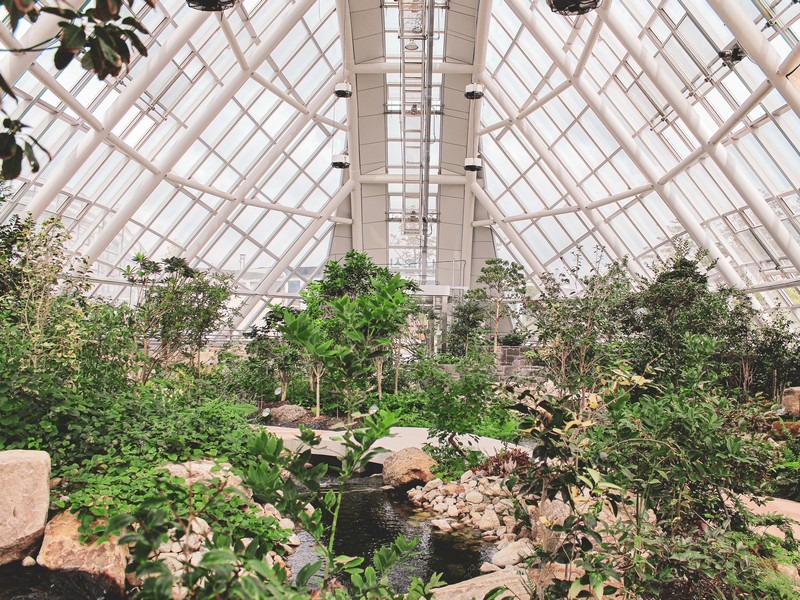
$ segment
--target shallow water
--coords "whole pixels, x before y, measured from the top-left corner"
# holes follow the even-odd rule
[[[39,567],[22,567],[18,565],[8,565],[0,567],[0,600],[106,600],[111,598],[100,591],[89,581],[80,576],[73,574],[56,573]]]
[[[390,543],[400,534],[408,538],[419,538],[416,549],[420,554],[394,569],[389,578],[392,588],[397,592],[406,591],[413,576],[427,581],[435,571],[442,574],[446,583],[455,583],[480,575],[479,568],[483,562],[489,561],[495,550],[494,545],[463,533],[443,533],[431,527],[424,516],[413,512],[401,493],[391,490],[381,490],[382,478],[366,478],[351,481],[343,499],[335,545],[335,553],[353,556],[365,556],[367,565],[371,562],[373,553],[379,548]],[[306,533],[300,537],[306,543],[290,558],[289,563],[295,573],[304,565],[319,559],[313,548],[313,541]]]

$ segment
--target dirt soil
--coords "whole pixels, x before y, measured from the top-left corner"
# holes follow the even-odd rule
[[[317,430],[344,429],[345,420],[341,417],[331,416],[321,414],[319,418],[315,417],[313,408],[307,410],[307,415],[300,420],[292,422],[282,422],[271,418],[264,421],[265,424],[277,426],[299,428],[301,424],[313,429]],[[273,409],[279,406],[290,403],[274,403],[264,405],[260,410],[267,408]]]

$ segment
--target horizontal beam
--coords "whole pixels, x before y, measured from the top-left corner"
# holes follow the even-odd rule
[[[401,73],[401,63],[399,62],[387,62],[365,63],[355,64],[353,70],[354,74],[376,74],[397,73]],[[471,75],[473,71],[473,65],[469,64],[453,63],[434,62],[433,67],[433,73],[450,74],[464,74]],[[404,66],[405,73],[422,73],[422,65],[409,64]]]
[[[365,184],[369,183],[374,184],[398,184],[418,181],[412,177],[403,179],[403,175],[399,174],[369,174],[360,176],[360,182]],[[449,185],[465,185],[467,180],[465,175],[454,175],[430,174],[430,184]]]

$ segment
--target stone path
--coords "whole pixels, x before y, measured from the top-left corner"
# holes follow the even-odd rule
[[[390,453],[409,447],[421,448],[426,443],[438,445],[437,439],[431,437],[427,428],[413,427],[393,427],[389,436],[382,438],[375,444],[390,451],[376,455],[371,462],[382,464]],[[512,444],[486,437],[460,436],[457,440],[464,446],[479,450],[491,456],[508,447],[519,447]],[[320,430],[314,431],[322,440],[314,454],[334,457],[341,456],[343,452],[343,445],[334,439],[342,435],[342,431]],[[291,450],[297,449],[300,445],[298,437],[299,429],[290,427],[266,426],[265,430],[283,439],[286,447]]]

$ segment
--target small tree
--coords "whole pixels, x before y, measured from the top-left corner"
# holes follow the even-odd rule
[[[172,257],[159,262],[151,260],[144,253],[138,253],[133,260],[137,267],[129,266],[123,270],[123,274],[130,282],[139,286],[140,292],[133,316],[135,334],[144,351],[144,364],[140,374],[143,383],[147,381],[155,368],[162,366],[180,355],[197,356],[211,333],[225,326],[229,326],[236,311],[227,304],[232,294],[231,277],[196,270],[190,267],[184,258]],[[155,351],[151,352],[150,342],[153,338],[160,343]]]
[[[254,326],[244,335],[251,340],[246,347],[249,358],[259,364],[265,373],[277,375],[281,388],[281,402],[286,401],[288,385],[301,357],[299,349],[287,340],[282,330],[285,320],[285,313],[297,314],[293,309],[271,306],[264,317],[264,325]]]
[[[484,323],[488,315],[484,302],[473,297],[468,296],[455,303],[451,319],[447,329],[446,352],[456,356],[463,356],[469,353],[471,342],[476,341],[480,342],[486,333]]]
[[[487,260],[476,281],[484,287],[468,291],[468,297],[482,301],[488,304],[492,322],[493,346],[496,355],[499,351],[499,331],[501,319],[505,316],[511,316],[512,312],[510,308],[512,304],[521,302],[525,296],[525,275],[522,266],[517,263],[495,258]]]
[[[319,418],[321,413],[320,400],[320,381],[335,352],[333,340],[327,338],[320,322],[312,317],[306,310],[295,315],[287,309],[284,313],[284,324],[279,328],[289,342],[303,350],[308,367],[313,380],[315,393],[315,416]]]

